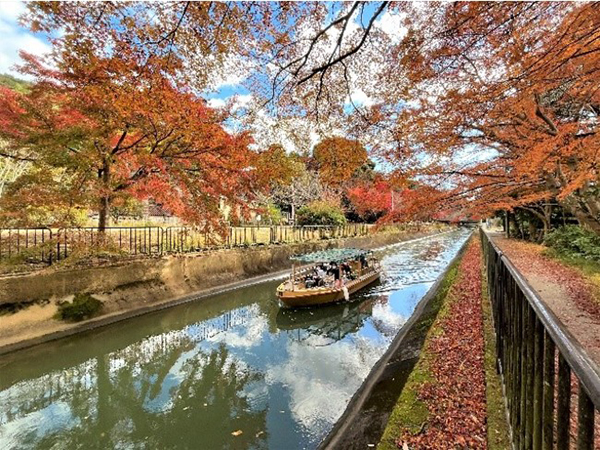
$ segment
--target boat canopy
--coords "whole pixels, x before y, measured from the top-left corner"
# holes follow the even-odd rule
[[[353,248],[336,248],[300,255],[293,255],[290,259],[304,263],[310,263],[333,262],[339,263],[359,257],[368,255],[372,253],[370,250],[366,250]]]

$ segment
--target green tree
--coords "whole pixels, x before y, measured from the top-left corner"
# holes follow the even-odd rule
[[[297,216],[297,221],[298,225],[343,225],[346,223],[346,219],[343,210],[334,203],[326,201],[315,201],[299,209]]]

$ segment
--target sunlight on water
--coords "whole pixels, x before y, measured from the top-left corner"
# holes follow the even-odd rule
[[[302,310],[279,309],[274,292],[279,281],[272,280],[130,320],[90,333],[48,344],[0,358],[0,449],[55,448],[113,448],[184,449],[259,448],[288,449],[315,448],[342,414],[346,405],[434,281],[452,259],[468,236],[470,230],[460,230],[416,241],[387,247],[378,251],[385,274],[380,283],[362,291],[349,303]]]

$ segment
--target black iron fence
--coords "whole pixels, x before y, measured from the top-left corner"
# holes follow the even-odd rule
[[[295,243],[319,240],[364,236],[372,232],[373,226],[368,224],[348,224],[340,226],[251,226],[230,227],[224,234],[204,232],[197,228],[185,227],[109,227],[103,232],[94,227],[52,229],[48,228],[24,228],[0,229],[0,261],[13,259],[27,263],[38,263],[51,264],[78,252],[100,251],[128,255],[161,255],[171,253],[193,252],[213,249],[285,243]]]
[[[575,446],[579,450],[589,450],[600,448],[600,442],[594,443],[595,417],[600,407],[600,372],[577,342],[545,304],[513,265],[484,231],[479,230],[487,269],[488,291],[492,305],[496,342],[498,369],[502,377],[513,444],[515,449],[568,449]]]

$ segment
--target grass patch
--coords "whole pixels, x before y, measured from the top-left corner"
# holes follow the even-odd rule
[[[376,450],[398,450],[397,442],[404,432],[415,434],[419,433],[428,419],[428,408],[418,397],[418,393],[423,384],[434,381],[428,366],[429,356],[427,350],[427,344],[432,337],[442,333],[440,322],[448,313],[449,300],[448,293],[458,276],[458,267],[461,258],[458,258],[449,268],[438,290],[420,319],[412,328],[418,333],[427,334],[419,359],[409,376],[393,409],[381,439]]]
[[[64,302],[59,305],[55,318],[70,322],[79,322],[79,321],[91,318],[98,314],[102,308],[102,302],[89,294],[85,293],[77,293],[72,302]]]
[[[484,266],[482,269],[482,302],[485,349],[484,361],[486,380],[487,435],[488,447],[489,450],[503,450],[511,448],[509,433],[502,387],[500,375],[496,371],[496,347],[495,336],[493,328],[491,304],[487,292],[487,274]]]
[[[600,282],[600,261],[592,260],[576,256],[562,254],[553,249],[549,248],[542,253],[546,256],[556,259],[565,264],[580,270],[584,275],[597,281]]]
[[[399,448],[396,443],[400,438],[402,432],[408,432],[412,434],[416,434],[420,432],[423,426],[428,420],[428,411],[427,407],[418,397],[418,390],[423,384],[434,381],[428,368],[427,359],[427,355],[422,355],[417,365],[411,373],[391,414],[387,425],[377,449],[380,450],[390,450]]]
[[[556,229],[550,232],[544,239],[544,243],[558,253],[565,256],[570,257],[586,259],[600,263],[600,236],[588,229],[575,225],[568,225]]]

